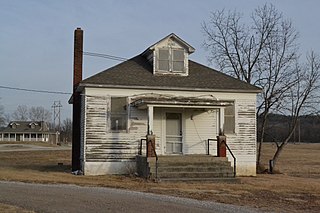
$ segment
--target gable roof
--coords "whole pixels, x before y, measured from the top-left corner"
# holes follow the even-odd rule
[[[232,77],[213,69],[190,60],[189,61],[189,76],[161,75],[153,75],[153,67],[142,54],[141,54],[117,65],[101,72],[80,82],[79,87],[103,87],[133,88],[156,89],[186,90],[193,91],[201,90],[202,91],[240,92],[250,92],[259,93],[262,89]]]
[[[28,121],[11,121],[8,126],[2,129],[0,132],[5,133],[45,133],[49,132],[49,130],[47,126],[48,125],[44,123],[46,122]],[[11,126],[12,124],[16,124],[16,128],[12,128]],[[31,124],[35,124],[35,128],[31,128]]]
[[[185,47],[185,48],[190,54],[194,52],[195,50],[195,48],[194,48],[189,44],[176,35],[177,34],[172,33],[170,34],[157,42],[152,45],[145,50],[141,55],[145,55],[148,52],[154,50],[157,44],[160,43],[165,40],[169,38],[174,40],[181,44],[181,45]]]

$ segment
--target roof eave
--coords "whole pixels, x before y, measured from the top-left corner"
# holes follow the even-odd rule
[[[146,89],[163,90],[167,90],[186,91],[194,91],[213,92],[220,92],[239,93],[257,93],[255,94],[261,93],[262,89],[223,89],[203,88],[196,88],[176,87],[171,87],[165,86],[167,87],[155,86],[151,86],[153,87],[147,86],[142,86],[122,85],[112,85],[100,84],[84,83],[80,83],[79,87],[78,87],[77,91],[80,92],[82,91],[84,87],[99,88],[110,88],[129,89]]]

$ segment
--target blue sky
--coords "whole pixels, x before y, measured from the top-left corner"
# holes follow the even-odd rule
[[[169,34],[173,32],[190,44],[197,50],[191,55],[191,59],[203,64],[208,65],[206,58],[207,54],[201,46],[204,39],[201,29],[201,23],[209,19],[210,12],[221,9],[232,10],[236,9],[245,15],[249,16],[253,9],[267,2],[274,4],[278,10],[282,12],[286,18],[290,18],[300,34],[299,41],[302,47],[301,54],[312,49],[320,53],[320,27],[318,23],[320,19],[320,0],[280,0],[276,1],[252,0],[175,0],[148,1],[144,0],[137,1],[127,0],[102,1],[68,0],[41,1],[37,0],[0,0],[0,86],[18,87],[23,88],[56,91],[71,92],[72,88],[73,44],[73,32],[75,28],[80,27],[84,30],[84,51],[102,53],[129,58],[141,53],[149,46]],[[6,113],[12,113],[18,105],[37,106],[43,106],[50,110],[54,101],[60,100],[63,106],[62,111],[62,118],[71,117],[71,107],[67,102],[70,95],[58,95],[34,93],[3,89],[0,88],[0,104],[4,106]],[[100,58],[84,56],[84,78],[88,77],[120,62]]]

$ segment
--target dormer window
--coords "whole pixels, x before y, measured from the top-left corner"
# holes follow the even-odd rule
[[[166,75],[185,76],[189,76],[189,70],[188,61],[189,55],[193,53],[196,50],[176,35],[172,33],[151,46],[145,51],[142,54],[148,61],[153,67],[153,75]]]
[[[163,48],[159,48],[158,53],[158,70],[160,71],[173,72],[173,73],[176,72],[180,73],[185,71],[185,56],[184,51],[183,49]]]
[[[34,122],[30,123],[29,125],[31,129],[35,129],[38,124]]]

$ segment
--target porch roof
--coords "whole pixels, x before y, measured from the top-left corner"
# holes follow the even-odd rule
[[[135,99],[131,104],[131,105],[136,107],[140,109],[145,109],[149,105],[151,105],[157,107],[175,107],[196,108],[213,108],[229,106],[233,104],[233,102],[231,101],[225,101],[219,100],[214,97],[191,97],[169,96],[156,96],[154,97],[140,97]]]

